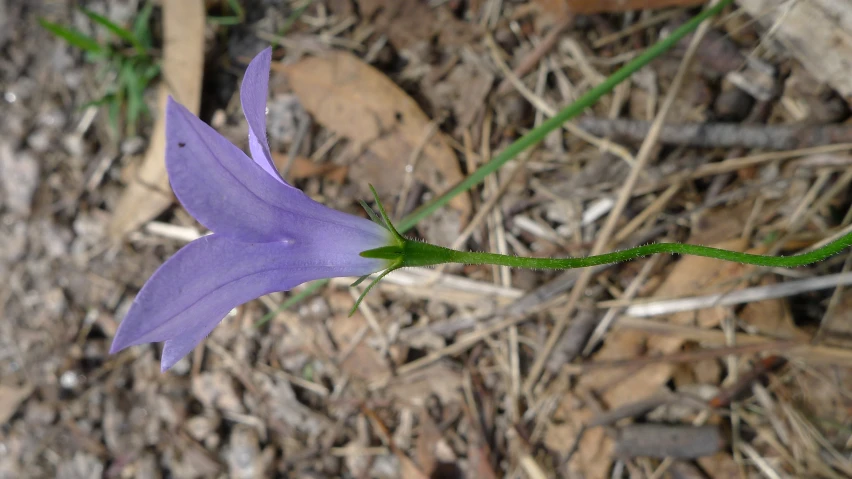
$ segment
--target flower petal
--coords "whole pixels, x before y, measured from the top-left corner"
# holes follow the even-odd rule
[[[368,220],[328,208],[312,200],[299,190],[283,184],[247,158],[246,154],[171,98],[166,107],[167,142],[166,147],[166,166],[173,190],[185,208],[201,223],[214,232],[239,240],[251,242],[289,241],[298,239],[311,240],[323,235],[373,234],[384,238],[382,229]]]
[[[209,335],[218,323],[218,322],[212,322],[204,327],[198,328],[176,337],[165,341],[161,359],[161,372],[165,372],[187,355]]]
[[[272,159],[266,135],[266,106],[268,95],[268,83],[270,71],[272,50],[270,46],[261,52],[251,61],[246,70],[240,90],[240,98],[243,111],[249,126],[249,145],[253,161],[271,176],[285,185],[290,186],[282,178],[276,168]]]
[[[307,281],[338,276],[358,276],[378,271],[387,266],[383,262],[360,257],[358,253],[367,245],[342,241],[330,250],[331,243],[245,243],[215,234],[197,239],[180,250],[156,271],[138,294],[127,315],[121,323],[112,344],[111,354],[130,346],[151,342],[169,341],[164,354],[165,366],[171,366],[210,332],[230,310],[246,302],[271,292],[287,290]]]

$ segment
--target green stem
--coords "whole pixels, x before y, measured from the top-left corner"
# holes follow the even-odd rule
[[[852,245],[852,232],[833,242],[809,252],[790,256],[770,256],[737,252],[705,246],[676,243],[655,243],[604,254],[579,258],[528,258],[481,252],[464,252],[415,241],[407,240],[402,248],[402,266],[427,266],[445,263],[486,264],[533,269],[570,269],[622,262],[654,254],[663,253],[700,256],[760,266],[793,268],[815,263],[835,254]],[[381,257],[382,251],[372,250],[361,254],[368,257]]]
[[[715,6],[702,12],[678,28],[667,37],[661,40],[608,77],[605,81],[588,91],[576,101],[551,118],[518,139],[454,187],[417,209],[401,220],[397,227],[400,232],[405,232],[411,229],[420,221],[448,203],[455,197],[483,181],[488,175],[494,172],[525,150],[539,143],[550,133],[594,103],[601,97],[613,90],[616,86],[669,49],[691,32],[703,21],[720,12],[734,0],[722,0]],[[296,304],[329,282],[327,279],[313,282],[305,289],[280,305],[278,309],[271,311],[255,324],[258,327],[270,320],[274,315]]]
[[[507,147],[491,160],[472,173],[451,189],[417,209],[403,219],[397,226],[400,232],[405,232],[414,227],[418,222],[449,202],[455,197],[483,181],[486,177],[525,150],[541,142],[548,134],[579,114],[632,75],[673,46],[696,28],[703,21],[721,12],[733,0],[722,0],[717,5],[705,10],[678,28],[667,37],[656,43],[612,74],[601,83],[588,91],[573,103],[537,127],[521,137]]]

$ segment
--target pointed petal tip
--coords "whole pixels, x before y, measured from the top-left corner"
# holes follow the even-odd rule
[[[133,332],[128,332],[129,330],[128,326],[132,326],[129,322],[126,326],[124,319],[128,319],[126,315],[120,324],[113,338],[109,351],[110,355],[116,354],[123,350],[135,345],[142,344],[133,337]]]
[[[166,101],[165,114],[166,112],[167,126],[169,117],[172,117],[177,114],[182,113],[189,112],[186,108],[171,95],[168,95]]]
[[[161,360],[161,367],[160,369],[161,373],[165,373],[174,366],[175,362],[166,362],[165,360]]]
[[[246,69],[241,87],[241,94],[245,95],[252,93],[257,93],[252,89],[258,85],[267,86],[271,68],[272,54],[272,48],[268,47],[256,55],[249,63]],[[268,93],[265,89],[261,89],[259,97],[263,100],[265,111],[265,102]]]
[[[254,57],[247,67],[240,88],[240,94],[241,106],[249,127],[249,144],[252,160],[280,183],[288,186],[281,177],[274,164],[268,144],[266,132],[266,105],[268,97],[268,86],[271,67],[272,50],[269,46]]]
[[[272,48],[273,47],[269,46],[259,52],[250,62],[247,68],[247,71],[253,68],[260,68],[266,66],[265,70],[268,70],[271,63],[272,53]]]
[[[127,347],[127,346],[118,340],[119,338],[117,335],[113,340],[113,341],[109,350],[109,355],[113,355],[119,352]]]

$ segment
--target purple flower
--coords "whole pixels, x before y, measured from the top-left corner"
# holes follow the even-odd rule
[[[173,190],[184,207],[201,223],[214,233],[187,244],[157,270],[143,287],[117,331],[110,352],[114,353],[133,345],[165,341],[161,370],[166,371],[204,339],[230,310],[246,302],[271,292],[287,290],[307,281],[340,276],[362,276],[388,268],[388,260],[362,258],[359,253],[391,244],[391,235],[386,229],[368,220],[324,207],[284,181],[275,168],[266,139],[265,107],[272,49],[266,49],[253,59],[247,69],[241,88],[242,107],[248,123],[251,158],[174,100],[169,99],[166,110],[166,166]]]

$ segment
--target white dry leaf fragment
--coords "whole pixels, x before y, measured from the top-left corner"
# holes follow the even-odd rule
[[[852,3],[847,1],[827,0],[803,0],[793,1],[763,0],[737,0],[740,7],[766,28],[761,44],[771,46],[775,41],[783,46],[783,53],[791,55],[816,77],[838,91],[844,97],[852,96],[852,76],[848,75],[852,67],[852,41],[848,34],[852,26]]]
[[[232,377],[223,371],[210,372],[202,373],[195,377],[192,382],[192,391],[194,396],[207,408],[217,408],[224,411],[242,413],[246,412],[235,389]]]
[[[264,472],[264,466],[260,449],[258,436],[254,428],[240,424],[236,426],[231,433],[228,445],[224,454],[227,460],[229,471],[229,477],[239,479],[251,479],[265,477]]]
[[[36,158],[27,152],[20,151],[16,152],[9,142],[1,142],[0,147],[0,188],[2,188],[4,200],[3,205],[5,209],[14,214],[22,216],[29,216],[32,200],[38,185],[39,175],[39,167]]]
[[[334,426],[330,420],[301,403],[296,396],[288,381],[277,381],[257,371],[253,376],[253,381],[261,392],[264,398],[266,412],[264,416],[267,420],[270,428],[276,429],[276,422],[279,426],[284,426],[306,434],[312,438]]]

